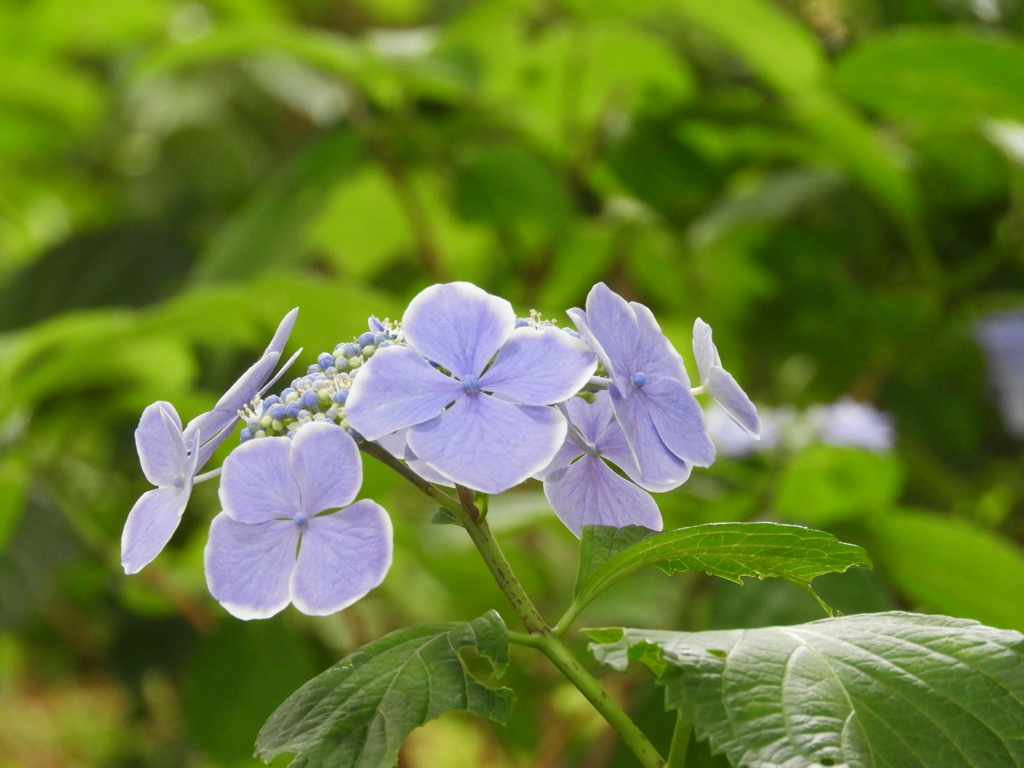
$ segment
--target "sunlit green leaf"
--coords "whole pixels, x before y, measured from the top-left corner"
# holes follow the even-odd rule
[[[726,753],[734,765],[768,768],[784,765],[793,768],[898,766],[912,768],[1018,768],[1024,764],[1024,677],[1021,673],[1024,635],[953,618],[892,612],[829,619],[795,626],[713,632],[683,633],[630,629],[597,631],[591,648],[599,660],[623,671],[630,661],[643,661],[655,671],[666,688],[666,705],[694,724],[699,738],[709,739],[714,751]]]
[[[506,722],[513,697],[510,688],[491,689],[476,681],[459,655],[464,648],[471,648],[492,663],[495,675],[502,675],[507,664],[507,636],[505,626],[496,612],[491,612],[471,622],[413,627],[397,630],[367,645],[306,684],[284,702],[261,730],[256,753],[268,762],[282,753],[295,753],[299,756],[291,764],[305,768],[346,768],[388,768],[394,765],[399,748],[410,731],[451,709],[463,709],[502,723]]]

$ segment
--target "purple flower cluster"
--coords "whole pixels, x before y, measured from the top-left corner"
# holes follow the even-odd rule
[[[265,354],[212,409],[183,428],[172,406],[158,401],[145,410],[136,435],[145,476],[157,487],[143,496],[130,513],[122,541],[125,571],[136,573],[161,551],[177,526],[194,483],[219,473],[196,474],[239,418],[245,421],[240,445],[222,464],[220,492],[222,511],[212,523],[204,561],[210,593],[231,613],[244,619],[272,616],[290,603],[307,614],[324,615],[343,609],[381,583],[391,563],[392,531],[386,512],[372,500],[355,501],[363,479],[357,443],[373,440],[428,482],[495,495],[536,476],[558,517],[578,536],[584,524],[663,526],[652,493],[671,490],[687,480],[694,466],[710,466],[716,454],[697,395],[707,393],[748,436],[757,437],[762,427],[756,409],[722,364],[707,325],[698,319],[693,342],[701,384],[692,390],[685,366],[647,307],[621,298],[602,283],[590,290],[585,310],[568,310],[578,329],[561,328],[535,314],[517,318],[510,303],[470,284],[457,282],[428,287],[412,300],[399,324],[370,318],[368,331],[324,354],[279,395],[262,396],[296,318],[294,311],[285,318]]]

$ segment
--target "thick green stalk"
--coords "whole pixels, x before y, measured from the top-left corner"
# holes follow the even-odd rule
[[[677,713],[677,718],[667,761],[666,768],[685,768],[686,758],[692,729],[692,725],[684,720],[681,713]]]
[[[568,649],[546,624],[513,572],[480,510],[476,506],[473,492],[459,486],[457,500],[435,487],[374,443],[366,442],[360,445],[362,450],[392,468],[452,513],[469,534],[495,580],[528,633],[508,632],[510,643],[531,647],[544,653],[565,676],[576,686],[615,730],[646,768],[664,768],[665,761],[638,727],[592,676],[572,655]]]

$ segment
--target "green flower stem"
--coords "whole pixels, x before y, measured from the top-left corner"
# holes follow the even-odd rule
[[[495,580],[528,633],[508,632],[509,642],[539,650],[576,686],[615,730],[646,768],[664,768],[665,761],[638,727],[601,686],[599,682],[575,659],[568,649],[546,624],[513,572],[477,504],[486,509],[486,499],[475,500],[473,491],[458,487],[458,501],[425,480],[378,445],[363,441],[359,448],[393,469],[453,514],[469,534]]]
[[[686,758],[692,728],[691,724],[683,720],[681,713],[677,713],[677,718],[667,761],[666,768],[685,768]]]
[[[512,571],[489,527],[472,502],[472,492],[459,487],[459,495],[464,507],[458,516],[503,592],[527,630],[527,634],[509,632],[510,642],[540,650],[583,694],[614,729],[646,768],[663,768],[666,763],[644,734],[600,684],[577,660],[565,645],[547,626]]]

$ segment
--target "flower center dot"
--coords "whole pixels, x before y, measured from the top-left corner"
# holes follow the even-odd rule
[[[637,387],[640,388],[644,387],[647,382],[645,374],[641,372],[633,373],[632,380],[633,384]]]
[[[461,380],[464,391],[471,392],[479,391],[479,381],[477,377],[473,376],[467,376]]]
[[[179,488],[183,487],[184,483],[184,478],[179,475],[174,477],[172,484],[175,488]]]
[[[301,527],[307,523],[307,516],[302,513],[297,513],[293,518],[293,520],[296,525]]]

